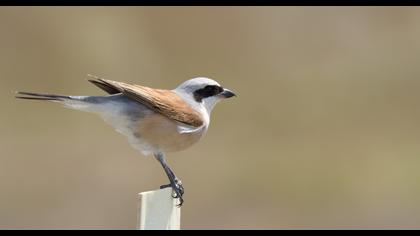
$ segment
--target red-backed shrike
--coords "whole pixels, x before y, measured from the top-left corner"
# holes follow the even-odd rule
[[[119,132],[126,136],[130,144],[144,155],[153,155],[161,163],[171,183],[160,187],[172,187],[175,194],[174,198],[179,198],[179,206],[182,205],[184,189],[181,183],[166,162],[165,153],[167,152],[184,150],[198,141],[207,131],[210,121],[210,114],[216,103],[223,99],[235,96],[233,92],[224,88],[215,81],[208,78],[200,77],[187,80],[172,90],[158,89],[132,84],[103,79],[91,76],[90,82],[107,92],[108,96],[70,96],[23,92],[18,92],[17,98],[41,100],[48,100],[60,103],[70,108],[99,114],[102,118]]]

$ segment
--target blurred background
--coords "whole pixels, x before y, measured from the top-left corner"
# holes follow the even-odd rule
[[[239,97],[219,103],[213,111],[209,132],[198,144],[185,151],[169,154],[168,161],[186,188],[185,203],[182,209],[182,229],[413,229],[420,227],[420,7],[0,7],[0,229],[134,229],[136,225],[137,193],[152,190],[168,181],[158,162],[135,151],[123,137],[95,115],[67,109],[53,103],[14,99],[16,90],[77,95],[101,95],[105,93],[86,81],[88,73],[114,80],[145,85],[150,87],[172,89],[185,80],[198,76],[210,77],[236,92]]]

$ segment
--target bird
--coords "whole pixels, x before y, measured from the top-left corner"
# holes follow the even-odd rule
[[[59,103],[68,108],[97,114],[117,131],[126,137],[130,145],[145,156],[153,156],[162,166],[169,180],[169,184],[161,185],[160,188],[172,187],[172,197],[179,200],[177,206],[182,207],[184,190],[181,180],[175,175],[168,163],[166,157],[167,153],[184,150],[196,143],[206,134],[210,123],[210,115],[215,105],[222,100],[237,96],[234,92],[222,86],[214,80],[206,77],[197,77],[184,81],[173,90],[153,88],[135,84],[115,81],[88,74],[88,81],[95,85],[108,94],[104,96],[75,96],[28,92],[16,92],[16,98],[23,99],[51,101]]]

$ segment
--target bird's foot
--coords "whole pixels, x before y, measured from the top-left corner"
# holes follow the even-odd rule
[[[180,180],[176,179],[175,178],[175,183],[172,187],[174,194],[171,196],[174,198],[178,198],[179,200],[179,204],[176,206],[181,207],[184,201],[182,195],[183,197],[184,191],[184,189],[182,185]]]
[[[179,190],[177,191],[176,192],[177,196],[176,194],[174,197],[181,196],[181,198],[184,193],[184,189],[180,180],[176,178],[175,181],[175,188],[173,188]]]
[[[172,198],[178,198],[180,202],[177,206],[179,207],[182,206],[182,205],[184,201],[182,197],[184,193],[184,189],[180,180],[176,178],[175,178],[174,182],[169,184],[163,185],[160,186],[160,189],[167,188],[167,187],[171,187],[173,190]]]

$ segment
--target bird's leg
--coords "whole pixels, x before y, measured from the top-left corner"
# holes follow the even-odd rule
[[[158,152],[160,153],[154,154],[155,158],[159,161],[168,177],[170,182],[170,184],[160,186],[160,188],[172,187],[172,188],[175,193],[176,194],[172,196],[175,198],[179,198],[180,202],[181,203],[177,206],[181,206],[183,204],[183,200],[182,196],[184,193],[184,189],[181,182],[175,175],[171,169],[166,162],[165,156],[162,152]]]

